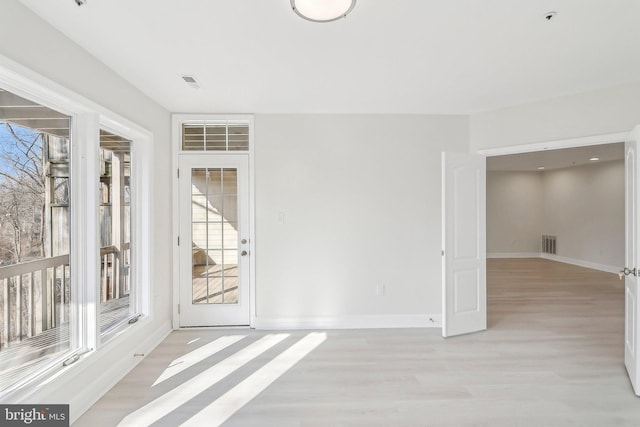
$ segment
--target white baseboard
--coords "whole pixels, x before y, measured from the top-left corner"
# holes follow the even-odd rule
[[[502,258],[541,258],[574,265],[592,269],[612,273],[616,273],[620,270],[620,266],[613,266],[581,260],[545,253],[487,253],[487,258],[495,258],[493,259]]]
[[[613,266],[596,263],[588,261],[580,260],[551,254],[541,253],[540,256],[542,258],[564,263],[570,264],[583,267],[606,272],[612,273],[616,273],[620,270],[620,266]]]
[[[270,329],[280,330],[285,329],[360,329],[383,328],[424,328],[433,327],[440,328],[442,325],[441,318],[441,314],[418,314],[414,315],[364,315],[342,316],[304,317],[280,317],[258,316],[255,319],[255,329]]]
[[[511,253],[496,252],[492,253],[487,253],[487,258],[539,258],[541,254],[538,252],[531,252]]]

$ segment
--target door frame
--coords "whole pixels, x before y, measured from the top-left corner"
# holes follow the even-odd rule
[[[586,146],[625,142],[630,135],[630,131],[598,135],[557,140],[553,140],[526,144],[503,147],[482,149],[475,151],[479,154],[485,155],[487,157],[526,153],[567,148],[573,148]]]
[[[485,155],[487,158],[497,156],[529,153],[550,150],[555,150],[569,148],[583,147],[595,145],[600,145],[618,143],[624,143],[629,137],[632,132],[631,131],[596,135],[590,136],[548,141],[511,146],[494,148],[482,149],[477,151],[478,154]],[[485,223],[485,233],[486,231],[486,221]]]
[[[228,154],[248,154],[249,194],[249,250],[251,255],[249,259],[249,292],[250,328],[254,328],[256,315],[256,282],[255,278],[256,266],[255,224],[255,186],[254,143],[254,115],[238,114],[171,114],[171,137],[172,141],[171,158],[172,194],[172,277],[172,326],[174,330],[180,329],[179,315],[180,289],[180,271],[179,248],[178,242],[180,226],[178,165],[179,159],[178,155],[181,151],[181,126],[184,121],[225,120],[246,121],[249,125],[249,150],[245,152],[218,152],[207,155],[224,156]]]
[[[479,149],[471,149],[470,152],[488,157],[535,152],[549,150],[568,148],[615,143],[624,143],[630,137],[631,129],[629,131],[565,139],[553,140],[502,147]],[[486,235],[486,220],[479,225],[484,228],[480,231]],[[443,308],[447,302],[443,291]],[[486,279],[484,292],[486,292]],[[486,169],[485,171],[485,181],[486,179]],[[446,315],[443,311],[442,316]]]
[[[567,148],[616,143],[624,143],[630,138],[632,130],[628,130],[630,131],[582,137],[534,143],[504,147],[477,150],[477,154],[482,154],[487,157],[534,152]],[[484,225],[486,234],[486,220]],[[627,198],[625,193],[625,204]]]

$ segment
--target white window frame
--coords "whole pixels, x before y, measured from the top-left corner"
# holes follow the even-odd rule
[[[152,169],[151,154],[153,153],[150,133],[119,118],[103,115],[99,124],[98,131],[102,129],[122,137],[131,141],[131,175],[130,179],[131,187],[131,268],[130,279],[131,293],[135,293],[132,303],[133,313],[119,325],[100,335],[99,319],[95,322],[97,333],[97,342],[103,343],[120,334],[131,325],[127,322],[134,318],[143,318],[150,314],[149,286],[151,270],[151,250],[153,246],[150,241],[152,237],[151,216],[152,197],[150,173]],[[95,288],[96,311],[99,311],[99,304],[100,270],[98,266],[96,273],[97,281]],[[99,169],[99,140],[94,157],[96,170],[94,174],[95,178],[94,182],[98,185]],[[99,251],[100,242],[99,233],[100,226],[98,222],[95,228],[97,242],[96,249],[96,260],[100,260]],[[97,209],[95,215],[100,215]]]
[[[153,202],[152,185],[153,164],[152,160],[153,134],[129,120],[93,102],[0,54],[0,87],[15,94],[67,115],[71,116],[71,207],[70,266],[71,288],[70,317],[75,329],[70,332],[70,351],[24,377],[0,393],[0,401],[17,401],[30,395],[52,379],[61,375],[68,369],[74,369],[73,365],[63,366],[62,361],[76,358],[81,361],[97,352],[107,351],[112,342],[117,343],[116,337],[129,329],[133,329],[152,318],[150,299],[153,271],[151,267],[153,256],[153,218],[151,208]],[[131,213],[132,239],[136,242],[131,254],[132,262],[136,263],[131,279],[132,286],[137,286],[137,310],[142,319],[131,325],[127,323],[100,338],[98,313],[99,307],[99,209],[98,205],[99,159],[99,132],[100,128],[112,131],[132,140],[132,170],[137,171],[131,176],[133,190],[131,201]]]
[[[218,156],[248,154],[249,173],[249,250],[252,255],[249,259],[250,324],[249,328],[255,328],[256,308],[256,271],[255,228],[255,190],[254,157],[254,116],[249,114],[172,114],[172,169],[173,195],[172,199],[173,209],[172,231],[173,235],[173,303],[172,326],[174,330],[180,329],[179,315],[180,289],[180,271],[179,248],[178,244],[180,219],[179,210],[179,192],[178,167],[179,153],[187,154],[206,153],[206,155]],[[220,151],[216,150],[204,151],[196,151],[182,150],[182,127],[183,123],[206,122],[226,121],[247,123],[249,127],[249,148],[245,151]]]

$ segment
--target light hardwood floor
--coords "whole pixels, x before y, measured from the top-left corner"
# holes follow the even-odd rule
[[[327,331],[327,339],[248,403],[232,415],[224,425],[235,426],[623,426],[640,426],[640,399],[633,394],[623,363],[623,285],[615,275],[540,259],[503,259],[488,261],[488,297],[489,329],[485,332],[446,339],[441,338],[439,329],[358,330]],[[271,332],[233,329],[229,330],[191,330],[174,332],[132,372],[77,421],[76,426],[115,426],[127,415],[195,378],[213,378],[209,372],[201,374]],[[153,426],[177,426],[235,387],[306,335],[310,331],[288,331],[289,336],[219,381],[204,385],[205,389],[161,418]],[[246,337],[157,385],[151,386],[174,359],[221,337],[240,334]]]

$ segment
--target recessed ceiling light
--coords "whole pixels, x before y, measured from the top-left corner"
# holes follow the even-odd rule
[[[592,161],[597,161],[601,160],[597,157],[593,157],[588,160]]]
[[[543,166],[541,166],[536,169],[540,170],[544,170],[546,168]]]
[[[194,76],[184,75],[183,74],[182,78],[184,82],[185,82],[191,87],[196,90],[197,90],[201,87]]]

